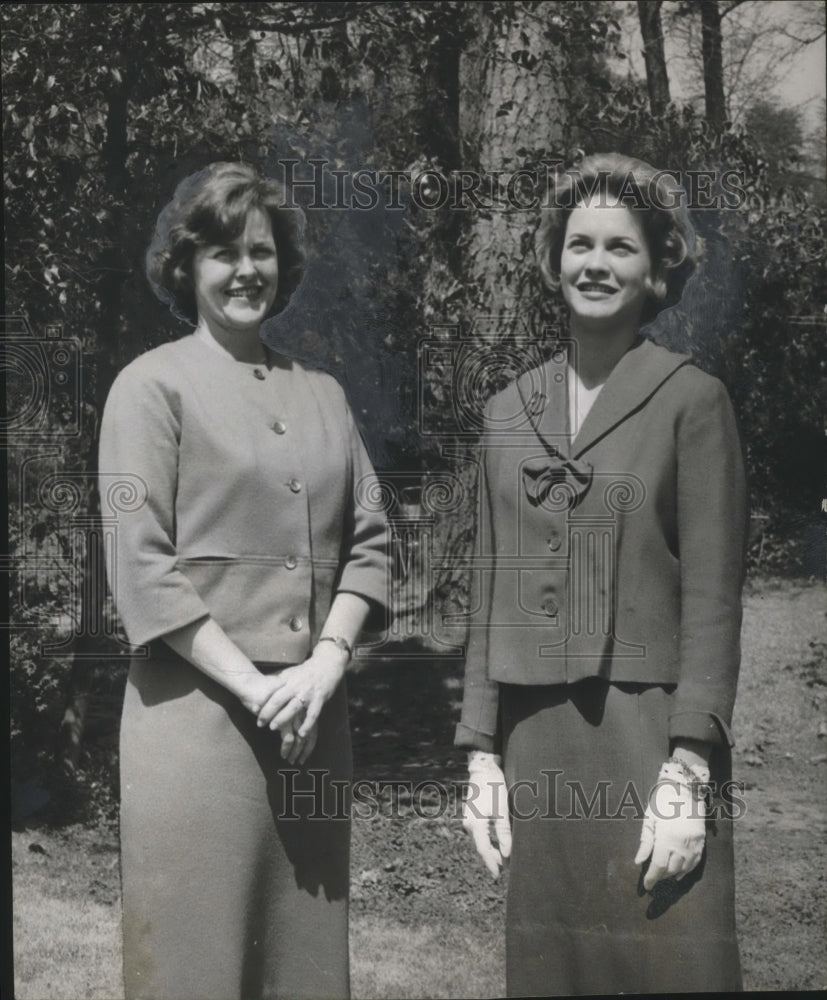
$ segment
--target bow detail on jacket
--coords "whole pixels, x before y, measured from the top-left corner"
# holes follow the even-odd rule
[[[521,468],[523,485],[529,501],[534,506],[543,506],[554,512],[573,508],[587,492],[592,481],[593,471],[592,465],[586,461],[567,458],[555,450],[547,455],[524,462]]]

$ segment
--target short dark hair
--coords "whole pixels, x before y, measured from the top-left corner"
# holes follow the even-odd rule
[[[615,153],[601,153],[586,157],[577,165],[557,175],[541,213],[541,221],[535,237],[535,251],[544,283],[553,291],[559,291],[561,259],[568,219],[573,209],[594,194],[617,200],[632,211],[639,213],[655,271],[664,278],[666,296],[657,299],[653,297],[647,302],[642,318],[644,323],[651,321],[657,313],[679,301],[686,283],[696,267],[700,245],[688,216],[683,190],[673,172],[659,170],[640,160]]]
[[[266,213],[271,222],[279,269],[277,295],[267,316],[273,316],[284,309],[303,276],[306,259],[304,248],[304,214],[300,208],[286,206],[286,190],[275,180],[263,177],[256,169],[246,163],[216,162],[184,179],[177,187],[172,199],[159,214],[154,236],[146,256],[147,276],[157,297],[168,304],[173,314],[194,326],[197,322],[197,309],[192,274],[193,257],[197,247],[232,242],[243,232],[249,210],[257,208]]]

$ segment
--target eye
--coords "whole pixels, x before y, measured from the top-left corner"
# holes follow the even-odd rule
[[[229,247],[217,247],[212,254],[213,257],[219,260],[229,260],[233,258],[235,252]]]
[[[589,243],[584,237],[573,237],[566,243],[566,249],[576,252],[582,251],[588,249]]]
[[[610,248],[615,255],[625,257],[637,253],[637,248],[628,242],[619,242],[611,245]]]

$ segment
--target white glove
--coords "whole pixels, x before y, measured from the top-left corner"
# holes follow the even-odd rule
[[[709,770],[697,765],[690,767],[680,762],[667,762],[661,766],[657,783],[652,790],[644,818],[640,844],[634,863],[640,866],[651,854],[651,861],[643,882],[644,889],[651,890],[660,879],[674,877],[679,880],[694,869],[702,857],[705,841],[706,804],[704,787],[709,781]]]
[[[504,859],[510,856],[512,840],[508,810],[508,795],[505,777],[501,768],[501,758],[497,755],[475,750],[469,752],[468,759],[469,777],[468,792],[463,804],[463,827],[473,838],[476,849],[494,878],[498,877]],[[493,824],[496,845],[492,838],[490,828]]]

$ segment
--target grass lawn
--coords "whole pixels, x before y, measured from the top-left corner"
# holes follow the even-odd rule
[[[825,862],[827,734],[827,588],[822,584],[752,583],[746,594],[743,665],[734,725],[738,745],[734,757],[735,778],[745,783],[746,814],[736,822],[737,916],[746,989],[822,989],[827,987]],[[389,812],[355,819],[352,864],[351,949],[354,998],[497,997],[504,992],[504,882],[491,883],[453,815],[424,819],[400,796]],[[60,830],[32,829],[15,832],[13,847],[16,997],[20,1000],[120,998],[118,853],[114,832],[74,827]],[[414,662],[368,669],[354,676],[351,691],[357,778],[455,779],[462,776],[462,756],[449,746],[458,690],[457,668]]]
[[[350,935],[353,996],[366,1000],[379,1000],[383,998],[470,997],[501,997],[504,992],[504,937],[489,927],[481,931],[469,923],[453,926],[444,921],[419,927],[411,927],[383,917],[362,916],[354,920]]]
[[[117,843],[110,832],[102,839],[97,831],[74,828],[61,832],[29,831],[13,835],[14,951],[16,996],[21,1000],[60,997],[68,1000],[118,998],[123,996],[120,963],[119,873]]]

